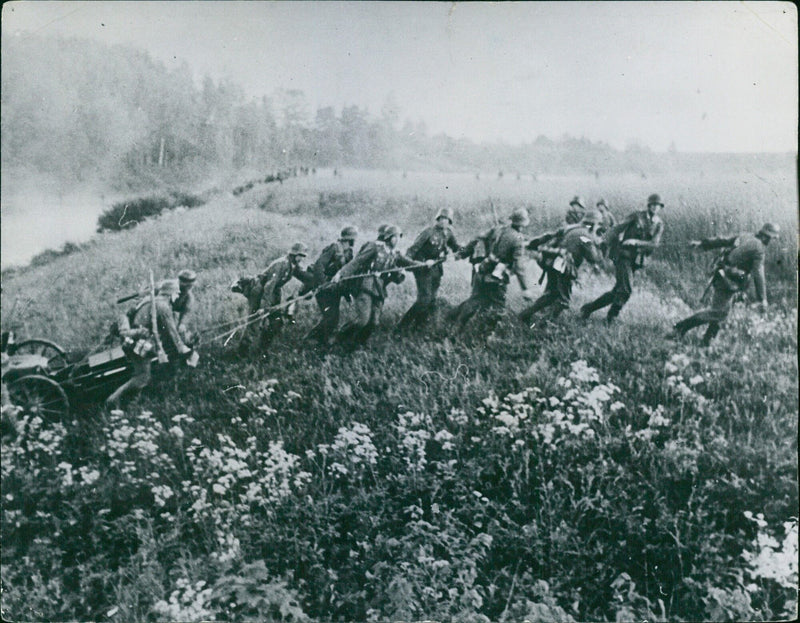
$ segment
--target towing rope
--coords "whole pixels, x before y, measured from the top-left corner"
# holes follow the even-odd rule
[[[425,262],[419,262],[403,267],[396,267],[379,271],[365,273],[342,278],[336,282],[327,282],[311,290],[302,296],[288,299],[282,303],[259,309],[243,318],[210,326],[197,333],[201,335],[212,332],[227,326],[231,327],[221,333],[211,336],[207,341],[212,342],[219,339],[226,338],[225,345],[229,342],[232,337],[240,330],[262,320],[271,313],[291,306],[314,297],[318,292],[336,285],[342,282],[371,277],[424,267],[431,267],[446,261],[445,257],[429,265]]]

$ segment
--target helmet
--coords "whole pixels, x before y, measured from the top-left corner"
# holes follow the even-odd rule
[[[573,205],[577,205],[581,208],[585,209],[585,205],[586,205],[582,197],[578,196],[576,196],[570,201],[569,205],[571,206]]]
[[[664,205],[664,204],[659,194],[651,194],[648,198],[647,203],[648,207],[650,205],[660,205],[663,209]]]
[[[180,295],[180,290],[179,285],[177,280],[171,279],[161,281],[158,286],[157,293],[160,296],[165,296],[169,298]]]
[[[402,232],[397,226],[393,225],[383,225],[379,230],[379,239],[384,241],[389,240],[392,236],[402,237]]]
[[[307,256],[308,252],[308,248],[303,242],[298,242],[293,244],[289,252],[289,255],[300,256]]]
[[[598,207],[602,206],[607,208],[608,207],[606,202],[604,198],[600,198],[596,203],[596,207]]]
[[[769,222],[764,224],[757,234],[762,235],[766,235],[770,237],[776,237],[780,232],[780,227],[774,223]]]
[[[347,226],[342,229],[340,235],[340,239],[345,240],[349,240],[354,241],[357,237],[359,233],[357,227],[353,226]]]
[[[178,274],[178,279],[180,283],[185,284],[190,284],[195,282],[197,278],[196,274],[193,270],[189,269],[182,269]]]
[[[596,210],[591,210],[586,212],[583,216],[582,221],[583,224],[596,225],[602,223],[603,219],[603,216],[600,211]]]
[[[527,226],[530,222],[527,210],[524,208],[517,208],[511,213],[510,220],[512,225]]]
[[[435,220],[442,218],[447,218],[452,225],[453,221],[453,214],[451,209],[447,207],[443,207],[438,211],[436,215]]]

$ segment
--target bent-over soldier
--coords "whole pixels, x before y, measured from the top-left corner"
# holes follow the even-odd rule
[[[664,206],[659,194],[653,194],[648,197],[646,210],[634,212],[619,224],[612,228],[607,237],[609,257],[614,262],[616,282],[612,290],[602,295],[595,300],[582,306],[581,315],[585,320],[595,311],[610,305],[606,320],[611,323],[618,315],[631,296],[633,276],[634,272],[644,266],[645,260],[660,244],[664,229],[664,223],[658,213]]]
[[[470,297],[459,305],[449,316],[459,329],[463,329],[467,322],[480,311],[485,310],[502,311],[505,305],[507,291],[511,275],[517,275],[524,299],[533,300],[528,286],[523,236],[521,230],[530,223],[527,210],[520,208],[513,212],[510,219],[511,224],[506,226],[498,226],[472,240],[459,252],[458,257],[470,257],[472,262],[478,266],[473,275],[472,290]]]
[[[448,249],[457,254],[461,249],[452,230],[453,216],[451,209],[446,207],[439,210],[435,218],[435,224],[424,229],[417,237],[406,253],[407,257],[416,262],[434,261],[435,265],[428,267],[421,267],[412,269],[417,288],[417,297],[415,302],[404,315],[399,324],[399,328],[405,328],[426,323],[435,309],[437,295],[440,287],[443,274],[442,262],[446,260]]]
[[[595,230],[602,221],[602,216],[598,210],[585,213],[581,222],[535,238],[528,243],[527,249],[539,251],[541,258],[539,262],[547,281],[544,293],[534,303],[520,314],[520,319],[526,324],[530,325],[534,314],[552,307],[552,316],[556,317],[569,307],[573,283],[577,279],[579,269],[584,261],[594,264],[602,261]]]
[[[746,290],[752,275],[756,293],[762,312],[767,309],[766,284],[764,266],[766,247],[779,233],[779,227],[773,223],[766,223],[757,234],[744,233],[738,236],[711,238],[690,242],[690,247],[704,250],[723,249],[722,254],[714,269],[710,284],[713,291],[711,306],[675,324],[673,332],[667,337],[680,338],[691,329],[708,324],[702,343],[706,347],[717,334],[730,311],[732,300],[737,293]]]
[[[119,317],[118,324],[119,335],[123,338],[123,348],[134,375],[107,398],[106,404],[110,406],[118,406],[120,401],[126,394],[140,391],[149,384],[151,377],[151,367],[152,359],[156,354],[156,346],[155,331],[158,331],[158,337],[163,347],[182,357],[189,355],[192,351],[183,341],[179,333],[172,307],[179,294],[178,286],[174,281],[170,280],[162,283],[154,298],[156,321],[156,328],[152,322],[153,315],[151,298],[144,298]]]
[[[358,229],[354,226],[347,226],[342,229],[338,240],[325,247],[316,261],[309,267],[308,272],[310,278],[300,291],[299,297],[316,289],[315,297],[321,313],[321,320],[306,334],[306,339],[312,339],[324,344],[332,337],[338,326],[340,314],[341,287],[337,284],[330,283],[332,278],[346,264],[353,259],[353,248],[358,235]]]
[[[286,255],[275,260],[258,276],[263,285],[260,308],[262,311],[281,304],[282,300],[282,288],[294,277],[304,284],[311,279],[309,275],[302,265],[302,261],[308,255],[308,247],[303,243],[297,241]],[[287,313],[285,309],[268,311],[261,323],[261,333],[260,344],[262,348],[267,347],[279,332],[284,323]]]
[[[393,269],[410,266],[415,263],[398,251],[396,247],[402,234],[399,228],[393,225],[383,225],[379,228],[377,240],[365,243],[354,258],[343,267],[334,277],[333,282],[342,284],[342,292],[352,295],[354,302],[355,318],[344,325],[336,335],[336,342],[354,345],[365,342],[378,324],[386,295],[386,290],[389,283],[400,283],[406,278],[402,271]]]

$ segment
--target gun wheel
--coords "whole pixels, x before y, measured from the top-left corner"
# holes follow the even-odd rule
[[[8,394],[12,403],[22,408],[24,413],[33,416],[38,416],[49,422],[60,422],[69,414],[69,400],[62,387],[56,382],[46,376],[36,375],[28,375],[20,378],[8,384]]]
[[[35,338],[22,341],[14,345],[12,354],[30,354],[42,356],[47,359],[47,372],[54,373],[66,367],[68,363],[65,352],[62,348],[53,342],[43,339]]]

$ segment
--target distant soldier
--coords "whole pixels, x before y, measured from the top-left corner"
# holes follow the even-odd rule
[[[179,333],[172,306],[179,296],[179,290],[174,280],[169,280],[162,283],[158,293],[154,298],[157,326],[153,328],[152,317],[152,303],[149,297],[142,298],[139,302],[120,316],[117,327],[120,335],[123,339],[123,350],[132,368],[133,376],[109,396],[106,401],[107,406],[118,406],[122,397],[129,393],[140,391],[149,384],[151,377],[151,362],[156,353],[155,331],[158,330],[158,338],[165,350],[173,352],[183,358],[193,352],[183,341]]]
[[[664,206],[659,194],[653,194],[648,197],[647,209],[633,213],[622,222],[611,229],[607,237],[609,257],[614,262],[616,282],[613,289],[581,308],[581,316],[586,319],[595,311],[610,305],[606,321],[611,322],[619,315],[620,311],[632,294],[632,282],[634,272],[644,266],[645,259],[659,246],[664,229],[664,224],[658,213]]]
[[[669,337],[680,338],[691,329],[708,324],[702,343],[707,347],[720,330],[721,325],[728,316],[734,296],[738,293],[746,290],[752,274],[761,311],[767,309],[767,304],[764,265],[766,247],[779,233],[778,224],[766,223],[756,235],[746,233],[733,237],[712,238],[689,242],[690,247],[704,250],[723,249],[722,253],[716,265],[709,286],[714,289],[710,306],[677,323]]]
[[[386,295],[386,290],[389,283],[400,283],[406,278],[402,271],[384,272],[400,267],[411,266],[415,263],[395,249],[402,234],[399,228],[393,225],[382,225],[378,231],[378,240],[365,243],[354,258],[349,262],[334,276],[333,282],[343,284],[343,291],[353,296],[356,317],[341,328],[335,338],[337,342],[353,345],[365,342],[372,333],[379,321]]]
[[[453,216],[451,209],[446,207],[439,210],[435,219],[435,224],[423,230],[406,252],[407,257],[416,262],[423,262],[430,260],[437,262],[432,266],[412,269],[415,278],[417,289],[417,297],[415,302],[402,318],[399,324],[399,328],[406,328],[424,323],[428,320],[435,309],[437,295],[443,274],[442,262],[446,259],[448,250],[458,253],[461,249],[452,230]]]
[[[602,219],[595,232],[596,235],[601,238],[616,225],[616,220],[613,214],[610,210],[604,198],[600,198],[596,204],[596,210],[599,211]]]
[[[606,238],[608,234],[616,225],[616,219],[608,206],[605,199],[601,198],[596,202],[596,208],[600,213],[602,218],[601,222],[596,229],[595,233],[599,240],[598,247],[604,257],[607,257],[608,251],[608,244]],[[599,271],[599,265],[595,265],[596,271]]]
[[[520,318],[526,325],[530,325],[534,314],[552,307],[552,316],[556,317],[569,307],[573,283],[577,278],[579,269],[584,261],[596,264],[602,260],[595,231],[602,221],[602,215],[597,211],[590,211],[585,214],[581,223],[567,226],[555,232],[545,234],[531,240],[527,245],[527,249],[539,251],[541,258],[539,262],[547,281],[544,294],[520,314]]]
[[[575,196],[570,202],[568,210],[565,217],[565,221],[567,225],[580,223],[586,210],[586,204],[583,198],[579,196]]]
[[[294,277],[304,284],[310,280],[310,274],[302,267],[302,262],[308,254],[308,247],[300,242],[293,244],[288,254],[273,261],[268,266],[258,277],[263,284],[263,288],[260,309],[264,310],[282,303],[282,288]],[[291,316],[291,311],[282,309],[268,311],[262,322],[260,344],[262,348],[267,347],[279,332],[285,321],[287,315]]]
[[[479,266],[473,275],[472,292],[469,298],[463,302],[450,314],[449,318],[456,323],[458,329],[462,329],[475,314],[482,310],[501,311],[505,306],[507,290],[511,274],[517,275],[524,299],[532,300],[532,295],[528,289],[523,235],[520,230],[529,224],[528,212],[523,208],[519,208],[513,212],[510,218],[511,224],[506,226],[498,226],[472,240],[459,252],[458,257],[469,257],[471,262]]]
[[[322,315],[320,320],[305,337],[322,343],[327,342],[337,329],[340,316],[340,303],[342,292],[340,285],[330,283],[332,278],[346,264],[353,259],[354,252],[353,248],[358,235],[358,230],[354,225],[343,228],[337,241],[325,247],[316,261],[310,266],[308,272],[310,277],[299,293],[299,297],[317,288],[315,297]]]

